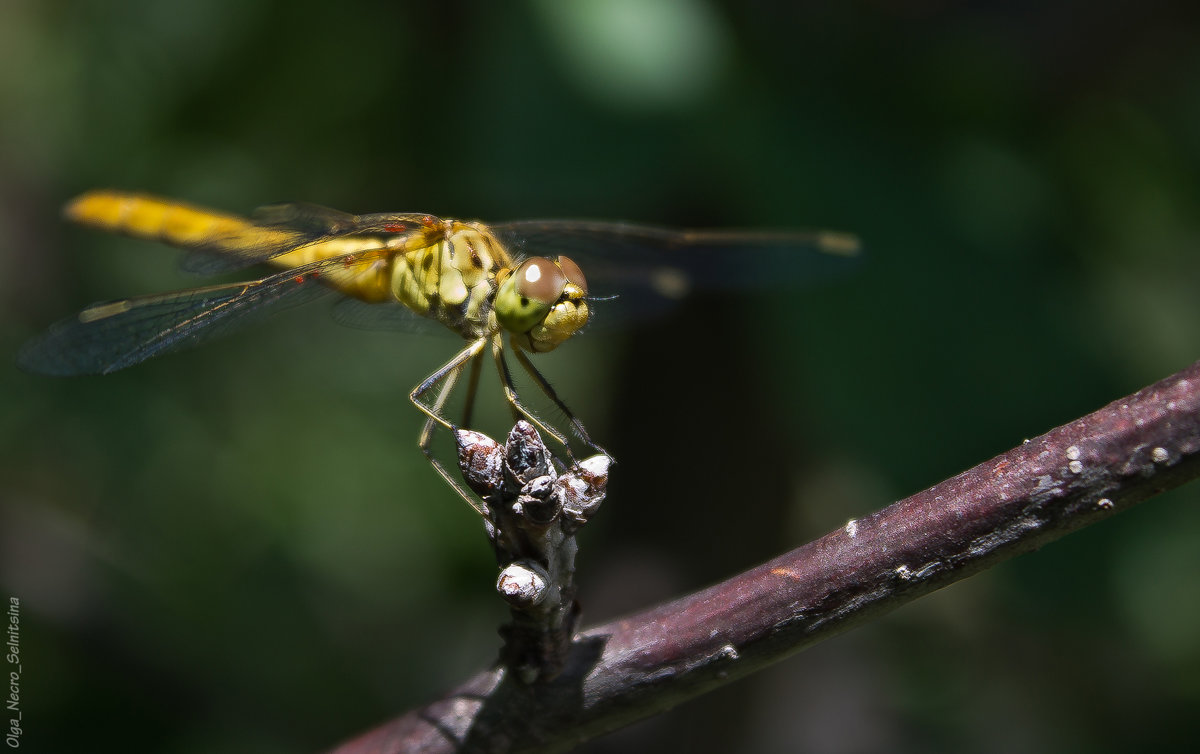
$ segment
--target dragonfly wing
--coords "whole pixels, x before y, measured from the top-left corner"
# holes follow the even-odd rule
[[[75,317],[55,323],[46,332],[25,344],[18,356],[18,364],[27,371],[58,376],[110,373],[164,353],[182,350],[239,328],[280,306],[300,304],[330,292],[329,288],[319,284],[314,276],[289,271],[251,282],[222,285],[93,305]]]
[[[185,271],[208,275],[250,267],[302,247],[318,243],[340,230],[352,227],[357,219],[351,214],[309,203],[286,203],[260,207],[234,231],[206,239],[189,246],[190,252],[184,259],[181,266]]]
[[[251,220],[255,225],[285,227],[317,237],[355,227],[359,219],[353,214],[307,202],[288,202],[261,206],[252,213]]]
[[[426,213],[384,213],[356,215],[310,203],[294,202],[259,207],[237,232],[212,238],[193,246],[182,265],[189,272],[209,274],[243,268],[262,263],[300,248],[328,245],[330,255],[389,246],[394,247],[425,246],[437,241],[442,231],[442,223]]]
[[[304,235],[295,232],[267,230],[248,224],[244,231],[231,236],[212,238],[191,247],[179,265],[185,272],[202,275],[210,275],[244,269],[267,261],[272,258],[311,243]]]
[[[437,321],[420,315],[398,303],[368,303],[354,298],[344,298],[336,302],[332,310],[334,320],[342,325],[358,329],[371,330],[381,330],[424,335],[432,334],[453,335],[452,331]]]
[[[252,218],[255,224],[263,227],[286,228],[306,235],[315,240],[322,240],[354,234],[375,233],[394,235],[440,229],[443,223],[440,219],[426,213],[375,213],[356,215],[315,204],[303,202],[290,202],[263,206],[254,211]]]
[[[790,231],[680,230],[647,225],[577,220],[537,220],[510,222],[492,228],[516,256],[565,254],[579,263],[588,281],[589,295],[598,298],[613,296],[621,297],[621,314],[638,316],[663,312],[687,295],[696,290],[784,289],[814,282],[851,268],[859,255],[859,241],[853,235],[829,231],[798,232]]]

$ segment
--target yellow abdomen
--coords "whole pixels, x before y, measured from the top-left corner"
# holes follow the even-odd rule
[[[104,230],[189,248],[204,246],[223,246],[234,249],[273,242],[284,242],[297,234],[284,230],[264,229],[243,218],[145,195],[101,190],[87,193],[75,199],[64,208],[64,215],[72,221]]]
[[[308,243],[305,235],[299,230],[260,226],[245,218],[146,195],[102,190],[86,193],[68,204],[63,213],[67,218],[80,224],[185,248],[201,248],[218,256],[223,252],[233,255],[255,250],[296,248],[262,260],[267,264],[282,269],[289,269],[362,251],[361,257],[345,259],[343,263],[320,271],[319,279],[346,294],[373,303],[392,300],[390,280],[393,252],[379,238],[371,236],[349,236]]]

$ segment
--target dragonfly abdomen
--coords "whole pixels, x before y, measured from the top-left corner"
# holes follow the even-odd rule
[[[250,243],[259,244],[288,239],[290,231],[264,228],[238,216],[215,212],[183,203],[135,193],[100,190],[84,194],[67,205],[64,211],[66,217],[75,222],[104,230],[188,248],[215,246],[244,246]]]
[[[315,273],[318,279],[345,294],[370,303],[390,302],[391,256],[380,237],[364,235],[339,237],[309,242],[301,231],[286,227],[268,227],[239,216],[212,211],[183,203],[135,193],[100,190],[81,195],[64,209],[65,216],[75,222],[108,231],[219,255],[223,252],[243,253],[249,249],[268,249],[296,245],[289,251],[262,259],[271,266],[286,270],[337,258],[342,262]]]

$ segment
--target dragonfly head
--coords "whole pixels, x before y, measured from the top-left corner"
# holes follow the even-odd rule
[[[576,263],[568,257],[560,256],[556,261],[541,256],[526,259],[501,280],[494,301],[494,310],[498,323],[510,333],[514,343],[528,351],[538,353],[552,350],[583,327],[588,322],[587,285],[582,272]]]

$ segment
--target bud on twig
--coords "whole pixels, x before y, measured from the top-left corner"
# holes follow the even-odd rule
[[[574,534],[594,514],[605,497],[610,457],[603,455],[592,456],[558,474],[554,459],[532,424],[520,420],[513,428],[503,446],[479,432],[456,430],[460,467],[467,485],[483,498],[488,534],[501,569],[496,588],[509,605],[513,622],[500,630],[505,642],[500,659],[526,683],[552,680],[562,669],[578,620],[579,610],[574,598],[574,561],[577,550]]]

